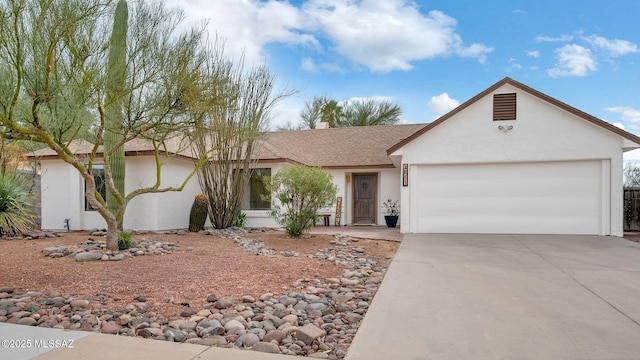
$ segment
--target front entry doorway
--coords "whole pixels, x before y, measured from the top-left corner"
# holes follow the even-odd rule
[[[356,225],[369,225],[376,224],[377,195],[377,174],[354,174],[353,176],[354,210],[353,223]]]

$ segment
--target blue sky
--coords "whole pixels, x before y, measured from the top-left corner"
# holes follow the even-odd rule
[[[430,122],[503,78],[507,76],[640,136],[640,26],[638,20],[640,1],[541,0],[533,1],[491,1],[317,0],[295,1],[221,0],[169,0],[170,4],[184,8],[188,22],[209,19],[209,31],[226,39],[226,54],[237,58],[243,53],[248,63],[266,63],[277,78],[279,84],[298,91],[296,95],[284,100],[273,114],[272,128],[290,121],[297,124],[303,104],[316,96],[326,96],[339,100],[373,97],[390,100],[403,108],[403,123]]]

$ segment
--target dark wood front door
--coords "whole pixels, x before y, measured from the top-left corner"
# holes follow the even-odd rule
[[[376,224],[376,211],[377,201],[376,197],[377,191],[377,174],[353,174],[354,184],[354,224]]]

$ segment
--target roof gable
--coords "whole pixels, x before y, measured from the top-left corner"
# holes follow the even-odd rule
[[[612,125],[607,122],[571,106],[552,97],[523,84],[508,77],[506,77],[473,97],[433,122],[424,126],[410,136],[387,149],[387,154],[389,155],[411,142],[425,133],[456,115],[481,99],[489,95],[501,87],[508,84],[531,95],[574,115],[579,118],[620,136],[640,146],[640,137]]]

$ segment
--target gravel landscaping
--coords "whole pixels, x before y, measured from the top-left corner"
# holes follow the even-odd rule
[[[134,251],[108,252],[103,247],[103,238],[85,233],[71,233],[55,238],[50,236],[35,240],[17,239],[0,241],[0,322],[37,326],[81,330],[224,347],[246,348],[250,350],[331,359],[343,358],[382,280],[398,243],[381,240],[356,239],[346,236],[312,235],[302,239],[287,239],[282,232],[262,229],[229,229],[222,231],[213,230],[197,234],[134,234]]]

